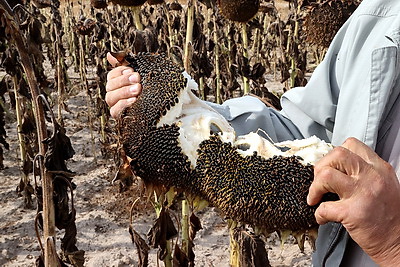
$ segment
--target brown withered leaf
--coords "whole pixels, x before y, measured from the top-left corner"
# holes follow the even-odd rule
[[[260,63],[256,63],[252,68],[250,72],[250,79],[255,80],[255,81],[262,77],[266,71],[266,68]]]
[[[164,0],[147,0],[147,3],[150,5],[155,5],[164,3]]]
[[[110,1],[114,4],[117,4],[123,6],[139,6],[143,5],[146,1],[147,0],[112,0]]]
[[[28,135],[34,133],[36,130],[35,119],[33,113],[31,109],[26,109],[24,112],[22,119],[21,129],[21,133],[25,135]]]
[[[134,53],[145,52],[156,52],[158,48],[157,36],[155,32],[155,29],[151,27],[147,27],[143,30],[131,29],[129,32],[129,38],[130,42],[132,45],[132,50]]]
[[[144,239],[133,229],[133,225],[131,223],[129,226],[129,232],[131,236],[132,241],[135,245],[136,246],[139,258],[138,267],[147,267],[148,265],[148,256],[150,248],[149,247]]]
[[[120,193],[125,191],[133,184],[134,176],[129,160],[124,151],[125,150],[120,150],[120,160],[121,164],[120,164],[117,172],[114,177],[112,181],[113,184],[118,181],[119,182],[120,190],[119,188]]]
[[[11,76],[14,76],[18,74],[21,69],[21,65],[19,63],[19,56],[17,51],[13,49],[9,49],[5,51],[3,57],[1,64],[2,67],[4,68],[5,72]]]
[[[176,236],[178,232],[169,214],[169,210],[163,207],[158,218],[156,219],[155,223],[147,235],[149,242],[150,246],[154,248],[159,248],[159,259],[162,260],[166,257],[167,253],[167,240],[169,240]]]
[[[0,147],[0,170],[3,170],[5,168],[4,163],[3,149]]]
[[[3,146],[8,150],[9,149],[9,145],[6,140],[7,134],[5,127],[5,111],[2,105],[0,105],[0,144]],[[0,147],[0,169],[4,169],[4,165],[3,163],[4,159],[3,154],[3,150],[1,146]],[[0,90],[0,100],[1,98],[4,102],[4,94],[5,94],[7,90],[3,88],[1,89]],[[3,87],[7,88],[6,82],[4,77],[0,83],[0,86],[5,86]]]
[[[108,5],[106,0],[91,0],[90,3],[91,1],[91,6],[97,9],[103,9],[107,7]]]
[[[190,217],[190,231],[189,236],[192,241],[195,237],[198,231],[202,229],[202,227],[200,219],[193,213],[192,213]]]
[[[66,165],[65,161],[73,157],[75,153],[70,140],[66,135],[66,131],[64,127],[60,126],[57,122],[54,122],[54,132],[52,136],[42,141],[49,146],[45,156],[45,165],[48,170],[53,171],[60,171],[72,173],[68,169]]]
[[[65,258],[65,261],[72,264],[72,266],[77,267],[83,267],[84,265],[85,259],[84,257],[85,251],[81,250],[77,250],[75,251],[69,252],[65,252],[63,253]]]
[[[248,78],[250,75],[250,70],[249,59],[245,57],[242,55],[238,55],[238,71],[240,75]]]
[[[79,34],[83,35],[87,35],[91,34],[97,23],[97,22],[89,18],[83,18],[79,20],[74,27],[74,30]]]
[[[178,245],[179,244],[175,244],[173,260],[173,266],[182,267],[188,267],[189,265],[189,260],[187,256],[181,249]]]
[[[216,3],[216,1],[214,0],[200,0],[198,1],[207,7],[205,8],[208,8],[209,9],[214,7]]]
[[[128,52],[126,51],[119,51],[117,52],[110,52],[110,53],[113,57],[117,59],[118,62],[119,63],[112,67],[115,67],[123,65],[129,64],[125,59],[126,56]]]
[[[33,4],[38,8],[40,9],[44,8],[51,7],[52,3],[52,1],[50,0],[33,0]]]
[[[267,267],[271,266],[268,259],[268,255],[266,250],[264,241],[259,236],[249,232],[241,228],[235,228],[233,236],[236,242],[238,242],[240,249],[240,266],[245,267]]]
[[[168,7],[169,7],[170,10],[178,11],[182,10],[182,5],[176,0],[174,2],[170,3]]]

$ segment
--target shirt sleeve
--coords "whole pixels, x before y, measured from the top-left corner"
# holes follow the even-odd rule
[[[256,132],[265,138],[270,139],[275,142],[279,142],[287,140],[300,139],[304,137],[295,125],[280,112],[272,108],[268,107],[261,101],[258,98],[250,96],[246,96],[242,97],[227,100],[221,105],[213,103],[207,103],[223,116],[225,117],[235,130],[237,135],[244,135],[251,132]]]
[[[336,45],[329,49],[324,59],[314,72],[311,78],[305,87],[300,87],[294,88],[284,93],[281,99],[282,111],[277,111],[268,107],[261,101],[257,98],[249,96],[240,97],[228,100],[221,105],[209,103],[216,111],[220,113],[229,121],[236,131],[237,135],[241,135],[258,131],[263,137],[267,134],[273,141],[277,142],[296,139],[306,138],[314,135],[327,142],[331,142],[335,123],[335,118],[337,110],[337,104],[339,92],[338,76],[341,76],[337,72],[337,59],[342,41],[342,36],[336,36]],[[345,31],[346,25],[341,30]],[[266,134],[262,135],[262,131]]]

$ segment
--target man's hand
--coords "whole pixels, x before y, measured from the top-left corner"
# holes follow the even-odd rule
[[[309,191],[308,200],[308,205],[315,205],[319,203],[324,193],[331,192],[338,194],[341,200],[321,203],[315,214],[318,224],[324,224],[331,221],[342,223],[353,239],[375,262],[383,266],[399,266],[400,262],[400,185],[395,172],[391,165],[382,159],[366,145],[354,138],[348,138],[341,147],[337,147],[329,153],[316,164],[314,171],[315,177]]]
[[[118,66],[109,72],[107,76],[106,93],[105,101],[110,107],[110,112],[113,118],[117,118],[120,114],[123,109],[128,106],[135,102],[137,97],[141,92],[142,88],[140,84],[140,75],[131,68],[127,66]],[[111,65],[115,66],[119,62],[109,53],[107,53],[107,59]]]

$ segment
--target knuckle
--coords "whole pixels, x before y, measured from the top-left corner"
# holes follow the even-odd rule
[[[113,118],[116,119],[117,119],[118,115],[118,114],[115,107],[111,107],[110,109],[110,113]]]
[[[382,167],[385,173],[393,173],[395,172],[393,166],[389,163],[385,161],[382,161]]]
[[[315,212],[315,217],[318,224],[322,225],[326,223],[326,219],[325,218],[326,214],[325,204],[323,203],[321,203]]]
[[[111,100],[110,102],[110,97],[109,93],[106,93],[105,97],[105,101],[110,107]]]
[[[135,75],[137,79],[137,82],[140,83],[141,79],[141,77],[139,73],[138,72],[134,72]]]
[[[107,74],[107,81],[110,81],[114,75],[115,71],[115,69],[110,70]]]
[[[332,175],[332,169],[330,167],[323,165],[325,166],[316,166],[314,169],[314,179],[323,180],[325,180]]]
[[[357,138],[353,137],[348,137],[344,142],[343,144],[354,144],[359,142]]]
[[[349,152],[349,150],[344,147],[340,146],[339,146],[335,148],[334,148],[333,152],[335,157],[344,158],[346,158],[348,156]]]
[[[120,96],[120,99],[118,100],[127,99],[132,96],[130,95],[132,94],[130,90],[130,86],[126,86],[122,88],[121,88],[119,96]]]

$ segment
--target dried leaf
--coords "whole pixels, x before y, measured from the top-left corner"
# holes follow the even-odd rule
[[[202,227],[200,219],[193,213],[192,213],[189,220],[190,220],[190,229],[189,238],[192,240],[194,240],[195,237],[197,232],[202,229]]]
[[[180,267],[188,267],[189,265],[189,260],[187,256],[181,249],[178,245],[179,244],[175,244],[173,260],[173,266]]]
[[[61,171],[73,173],[67,169],[65,161],[73,157],[75,153],[70,140],[66,135],[66,131],[64,127],[60,126],[56,121],[54,124],[54,128],[55,133],[50,137],[42,141],[49,146],[45,156],[45,165],[48,170],[53,171]]]
[[[77,251],[69,252],[64,252],[65,261],[70,263],[71,264],[75,267],[83,267],[84,265],[85,259],[84,257],[85,251],[81,250],[75,250]]]
[[[133,227],[131,223],[129,226],[129,232],[131,236],[132,240],[132,241],[136,246],[139,258],[138,267],[147,267],[148,265],[148,256],[150,248],[149,247],[146,242],[133,228]]]
[[[151,247],[156,248],[158,247],[160,250],[159,257],[161,261],[166,257],[167,253],[167,240],[168,240],[176,236],[178,233],[175,227],[171,218],[168,209],[162,208],[159,216],[156,220],[155,223],[148,233],[148,237],[149,241]]]
[[[108,5],[106,0],[91,0],[91,6],[98,9],[103,9],[107,7]]]
[[[247,232],[247,231],[237,227],[234,231],[234,237],[235,241],[239,243],[240,251],[240,266],[245,267],[266,267],[271,266],[268,259],[268,254],[265,248],[265,244],[263,240],[259,236],[252,233]]]
[[[129,161],[128,158],[123,150],[122,150],[120,154],[120,157],[121,163],[115,176],[113,180],[112,181],[113,185],[117,180],[119,182],[120,188],[120,192],[123,192],[127,190],[133,183],[134,175]]]
[[[169,4],[169,9],[171,10],[178,11],[182,10],[182,6],[175,0],[175,1]]]
[[[252,68],[249,77],[253,80],[257,80],[263,76],[266,71],[266,68],[260,63],[256,63]]]

